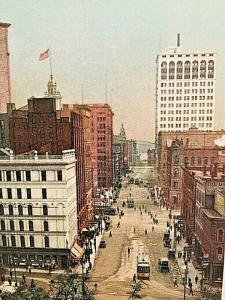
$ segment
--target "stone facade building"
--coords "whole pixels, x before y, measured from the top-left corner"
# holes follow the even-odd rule
[[[68,267],[74,257],[73,249],[76,245],[76,241],[78,232],[77,217],[76,171],[76,163],[74,150],[66,150],[60,155],[38,155],[36,151],[28,155],[14,156],[12,149],[7,157],[6,151],[1,151],[0,163],[0,196],[1,200],[0,209],[0,217],[1,233],[0,244],[1,260],[5,265],[9,265],[12,260],[18,267],[23,265],[42,268],[51,265],[55,265],[64,268]]]

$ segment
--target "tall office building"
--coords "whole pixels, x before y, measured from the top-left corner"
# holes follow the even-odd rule
[[[10,80],[9,61],[8,40],[8,27],[11,25],[7,23],[0,22],[0,113],[5,113],[7,110],[7,103],[10,103]]]
[[[202,130],[213,130],[214,126],[214,113],[216,70],[216,55],[213,53],[191,53],[183,52],[180,46],[180,38],[178,34],[177,48],[169,48],[168,52],[161,54],[157,56],[156,93],[156,141],[159,131],[185,131],[192,127],[196,127]]]

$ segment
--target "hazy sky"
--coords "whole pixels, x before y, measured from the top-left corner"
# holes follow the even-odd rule
[[[217,61],[216,128],[225,128],[225,97],[224,93],[225,85],[225,0],[72,0],[0,0],[0,21],[8,22],[12,24],[9,31],[10,60],[13,102],[19,106],[25,104],[28,97],[42,95],[46,88],[46,84],[49,78],[49,61],[38,62],[39,53],[51,47],[52,51],[53,73],[63,97],[64,103],[81,103],[81,87],[84,86],[84,98],[86,103],[97,102],[105,102],[105,73],[107,73],[108,89],[108,102],[112,107],[115,114],[114,121],[115,132],[118,132],[121,122],[124,124],[128,137],[154,140],[154,128],[155,58],[159,50],[163,51],[176,44],[176,33],[181,32],[181,43],[184,50],[214,52],[218,54]]]

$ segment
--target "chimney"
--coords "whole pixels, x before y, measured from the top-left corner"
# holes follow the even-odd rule
[[[177,47],[180,47],[180,33],[178,33],[177,36]]]

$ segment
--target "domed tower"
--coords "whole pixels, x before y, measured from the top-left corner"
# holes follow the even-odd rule
[[[62,106],[62,97],[60,91],[57,91],[57,85],[56,81],[53,80],[53,75],[50,75],[50,80],[48,82],[47,87],[47,91],[45,92],[45,96],[52,98],[55,98],[56,100],[56,110],[61,110]]]

